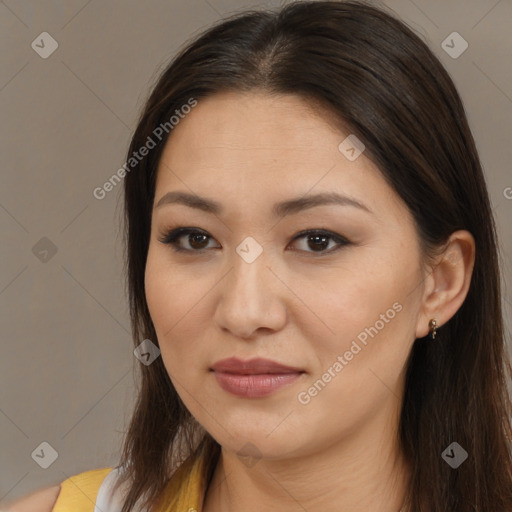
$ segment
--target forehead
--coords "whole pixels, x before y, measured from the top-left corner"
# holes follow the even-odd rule
[[[197,106],[179,122],[170,135],[168,147],[174,152],[171,146],[181,146],[175,149],[206,148],[213,151],[221,149],[221,145],[232,151],[256,149],[264,153],[266,149],[270,152],[277,150],[304,153],[316,148],[333,149],[332,145],[343,134],[335,126],[334,115],[318,105],[295,95],[273,95],[259,91],[253,92],[224,92],[199,100]],[[325,134],[329,130],[334,137],[325,140]]]
[[[339,145],[350,133],[342,130],[334,115],[315,103],[294,95],[272,95],[261,92],[238,93],[226,92],[199,100],[197,106],[174,127],[168,139],[159,163],[155,196],[156,200],[170,190],[179,189],[228,201],[232,197],[261,204],[313,192],[333,191],[369,199],[378,207],[389,210],[390,202],[400,205],[396,195],[384,179],[379,170],[364,153],[351,162],[340,150]]]

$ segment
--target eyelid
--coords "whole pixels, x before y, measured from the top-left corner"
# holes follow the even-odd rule
[[[350,240],[343,236],[330,230],[322,228],[310,228],[312,229],[303,230],[298,233],[292,238],[291,243],[298,239],[316,235],[325,237],[332,240],[338,244],[337,246],[328,250],[316,252],[314,251],[305,251],[293,249],[294,252],[303,253],[308,253],[314,256],[319,257],[331,254],[339,250],[344,246],[352,244]],[[172,246],[173,251],[192,254],[202,254],[209,250],[207,248],[196,250],[180,248],[176,243],[181,237],[192,234],[200,234],[205,236],[209,239],[214,239],[210,234],[201,228],[189,227],[179,227],[165,232],[162,236],[158,238],[159,242]]]
[[[213,240],[213,237],[203,230],[199,228],[189,227],[179,227],[174,229],[166,231],[157,239],[162,243],[173,246],[174,250],[193,253],[201,253],[207,250],[206,249],[196,250],[192,250],[177,248],[175,242],[186,235],[193,234],[201,234]]]

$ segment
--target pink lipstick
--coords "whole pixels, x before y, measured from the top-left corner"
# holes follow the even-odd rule
[[[239,397],[252,398],[266,397],[297,380],[305,372],[298,368],[285,365],[266,359],[258,358],[245,361],[235,358],[230,358],[219,361],[213,365],[211,369],[214,373],[217,380],[222,389]]]

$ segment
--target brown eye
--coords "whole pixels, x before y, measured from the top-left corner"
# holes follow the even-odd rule
[[[178,228],[163,236],[165,237],[159,239],[160,242],[173,246],[173,249],[177,251],[188,252],[201,252],[207,248],[207,242],[211,237],[204,232],[193,228]],[[184,247],[179,243],[183,238],[190,248]]]
[[[190,244],[192,248],[197,249],[201,249],[205,248],[205,239],[207,239],[207,236],[203,234],[198,234],[190,233],[188,236],[188,243]]]
[[[304,252],[309,252],[321,254],[329,254],[335,251],[341,247],[350,243],[348,240],[338,234],[327,231],[319,230],[308,230],[310,231],[303,232],[296,236],[294,240],[305,239],[306,243],[304,249],[298,249]],[[330,248],[326,250],[331,242],[333,243]]]

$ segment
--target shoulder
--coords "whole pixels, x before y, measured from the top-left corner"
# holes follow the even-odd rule
[[[2,509],[2,512],[67,512],[72,509],[75,512],[93,512],[95,505],[97,496],[102,484],[106,477],[112,470],[112,468],[105,468],[86,471],[72,476],[66,479],[59,485],[39,490],[17,501],[7,505],[7,509]]]
[[[63,481],[60,486],[60,490],[52,512],[65,512],[69,510],[76,512],[92,512],[99,491],[106,477],[112,470],[112,468],[105,468],[86,471],[72,476]]]
[[[59,484],[51,487],[39,490],[7,506],[6,512],[51,512],[57,500],[61,487]]]

